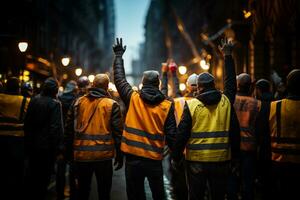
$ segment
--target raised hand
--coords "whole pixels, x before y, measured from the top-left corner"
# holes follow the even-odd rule
[[[119,38],[116,38],[116,44],[113,45],[113,49],[115,56],[119,56],[123,57],[122,56],[126,50],[126,46],[123,46],[122,42],[122,38],[121,37],[119,41]]]
[[[228,40],[227,38],[223,39],[221,41],[221,46],[219,46],[220,51],[225,55],[231,55],[234,47],[234,44],[232,40]]]

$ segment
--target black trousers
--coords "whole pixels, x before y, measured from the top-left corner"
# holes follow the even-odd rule
[[[300,199],[299,189],[300,175],[300,164],[298,163],[286,163],[274,162],[273,160],[272,164],[271,175],[270,184],[269,199],[279,200],[286,199]]]
[[[165,199],[164,187],[163,178],[163,170],[161,161],[141,159],[130,158],[129,156],[126,156],[125,172],[126,178],[126,188],[128,200],[146,200],[144,184],[145,178],[149,179],[148,180],[152,195],[153,200],[161,200]]]
[[[55,155],[54,151],[50,150],[46,150],[38,149],[40,150],[36,150],[31,153],[28,159],[28,171],[29,169],[28,175],[28,179],[26,185],[27,198],[25,199],[41,200],[45,199],[47,192],[47,188],[50,182],[51,176],[54,173]]]
[[[1,159],[0,170],[0,191],[2,197],[8,197],[13,200],[16,199],[20,199],[23,197],[24,187],[24,137],[6,136],[0,136],[0,155]]]
[[[88,200],[89,198],[90,191],[91,187],[91,182],[93,174],[95,173],[97,184],[98,196],[100,200],[108,200],[110,199],[110,195],[112,183],[112,177],[113,173],[112,164],[112,160],[106,160],[106,161],[84,162],[76,162],[75,164],[76,172],[75,172],[78,179],[78,199],[81,200]]]
[[[227,180],[229,172],[229,162],[206,163],[200,162],[193,162],[187,161],[186,166],[186,172],[188,187],[188,200],[203,200],[205,195],[205,190],[206,192],[208,184],[208,188],[209,194],[212,200],[224,200],[227,188]]]

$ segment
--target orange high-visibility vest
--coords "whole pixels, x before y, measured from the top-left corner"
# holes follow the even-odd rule
[[[240,143],[240,149],[246,151],[254,151],[256,148],[255,127],[256,120],[258,115],[261,108],[261,101],[255,99],[255,98],[247,96],[241,96],[237,95],[235,100],[234,107],[236,111],[237,117],[239,121],[240,127],[241,142]]]
[[[283,100],[272,102],[270,111],[269,122],[271,138],[271,142],[272,160],[278,162],[283,162],[300,163],[300,114],[300,101],[287,99],[283,99]]]
[[[174,102],[175,110],[174,108],[175,113],[174,111],[176,121],[176,125],[178,126],[180,122],[183,112],[185,103],[186,101],[191,99],[194,97],[181,97],[177,98],[174,98]]]
[[[22,96],[16,95],[0,94],[0,135],[6,136],[10,136],[23,137],[24,135],[24,129],[23,131],[24,124],[23,119],[27,111],[28,106],[30,99]]]
[[[155,160],[162,160],[165,143],[164,125],[172,103],[166,99],[157,105],[150,105],[145,103],[141,98],[139,93],[133,92],[126,117],[121,146],[121,150],[126,153]]]
[[[83,96],[76,101],[74,113],[75,121],[74,125],[75,127],[74,152],[74,160],[79,161],[95,161],[99,160],[112,159],[114,156],[114,144],[110,127],[111,119],[112,108],[115,101],[109,98],[88,98],[87,96]]]

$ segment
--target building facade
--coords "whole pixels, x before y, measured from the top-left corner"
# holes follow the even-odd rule
[[[59,78],[66,73],[71,78],[75,78],[74,70],[79,67],[83,69],[83,74],[88,74],[108,71],[111,66],[112,58],[111,46],[115,35],[115,22],[114,1],[108,0],[58,0],[54,1],[48,0],[24,0],[20,1],[12,0],[1,6],[1,22],[0,41],[1,47],[0,51],[1,61],[1,74],[8,75],[18,75],[22,70],[27,69],[32,71],[32,74],[41,74],[45,76],[55,75]],[[17,47],[18,41],[24,41],[28,42],[28,50],[22,54],[18,51]],[[61,59],[64,57],[70,57],[70,64],[66,67],[62,66]],[[40,73],[47,71],[50,73]]]

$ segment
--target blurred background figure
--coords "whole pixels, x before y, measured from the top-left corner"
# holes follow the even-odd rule
[[[80,97],[86,94],[87,94],[89,86],[90,86],[90,82],[87,76],[82,76],[78,79],[77,83],[78,87],[78,97]]]
[[[23,197],[24,187],[24,161],[25,157],[24,152],[24,132],[23,128],[24,124],[24,119],[30,99],[20,95],[20,85],[19,81],[16,77],[12,77],[7,80],[5,93],[0,93],[0,154],[2,161],[0,167],[0,181],[1,195],[4,197],[8,197],[11,199],[20,199]]]
[[[68,163],[69,165],[72,161],[73,155],[72,141],[68,141],[65,136],[64,141],[64,147],[63,158],[58,160],[56,164],[57,164],[56,179],[56,184],[57,198],[58,200],[66,198],[65,197],[65,190],[66,182],[65,177],[67,166]],[[62,113],[64,125],[66,120],[67,114],[70,108],[74,101],[77,97],[78,93],[78,87],[76,81],[71,80],[67,83],[65,88],[62,94],[58,98],[60,101],[62,105]],[[70,186],[70,192],[71,194],[74,190],[74,183],[73,172],[71,171],[70,170],[68,174]]]
[[[32,97],[33,93],[33,89],[31,84],[28,82],[26,82],[22,84],[21,91],[22,96],[26,97],[30,97],[28,98]]]

